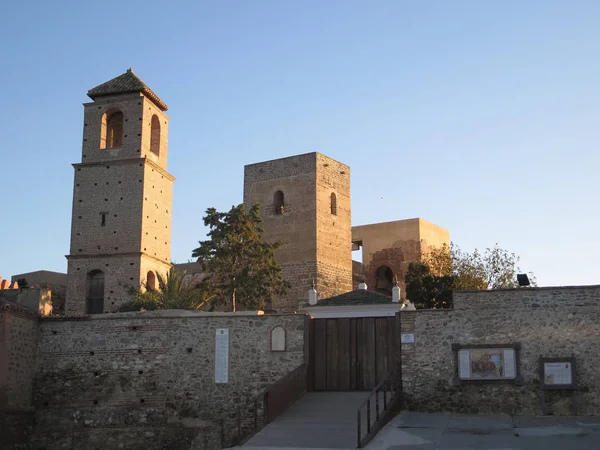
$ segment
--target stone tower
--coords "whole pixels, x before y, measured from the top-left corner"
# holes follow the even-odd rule
[[[278,311],[286,312],[297,310],[300,305],[308,302],[307,294],[314,277],[319,299],[350,291],[352,286],[350,170],[348,166],[318,153],[310,153],[245,166],[244,177],[244,202],[248,207],[256,202],[261,203],[265,239],[269,241],[279,240],[283,244],[276,254],[277,259],[283,270],[285,278],[292,284],[286,297],[273,306]]]
[[[93,101],[84,104],[84,116],[82,161],[73,165],[75,169],[70,253],[68,257],[68,272],[66,312],[72,314],[112,312],[131,299],[133,290],[137,290],[145,283],[151,286],[156,285],[156,274],[165,274],[170,266],[171,212],[173,176],[167,172],[168,141],[168,126],[167,105],[129,69],[127,72],[90,90],[87,94]]]

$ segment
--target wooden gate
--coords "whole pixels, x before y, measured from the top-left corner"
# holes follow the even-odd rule
[[[316,390],[372,390],[395,367],[399,366],[396,355],[396,317],[377,317],[375,318],[334,318],[310,320],[309,341],[309,388]]]

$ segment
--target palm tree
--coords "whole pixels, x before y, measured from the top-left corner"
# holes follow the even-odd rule
[[[179,272],[172,266],[166,276],[156,274],[158,287],[154,289],[144,283],[145,291],[138,292],[134,301],[122,306],[119,311],[159,310],[174,309],[199,310],[204,305],[212,299],[202,287],[187,286],[184,281],[187,272]]]

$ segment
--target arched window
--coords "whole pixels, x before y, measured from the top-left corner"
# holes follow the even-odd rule
[[[100,147],[103,149],[121,148],[123,137],[123,112],[116,110],[114,111],[105,113],[102,118],[101,131],[101,143]]]
[[[280,191],[275,192],[273,198],[273,202],[275,210],[275,214],[278,215],[283,215],[285,211],[284,195],[282,191],[278,190]]]
[[[156,278],[155,274],[151,271],[147,271],[146,284],[146,288],[150,290],[155,290],[156,288]]]
[[[381,265],[377,270],[375,274],[375,287],[376,291],[386,295],[392,296],[393,280],[394,275],[392,271],[387,265]]]
[[[160,127],[160,123],[159,119],[157,115],[153,115],[151,121],[151,132],[150,151],[159,156],[160,154],[160,134],[161,132]]]
[[[87,277],[87,314],[100,314],[104,312],[104,276],[103,272],[99,270],[88,272]]]
[[[330,210],[332,215],[337,215],[337,199],[335,193],[331,193],[330,198]]]
[[[286,333],[284,328],[280,326],[275,326],[271,331],[271,351],[286,351]]]

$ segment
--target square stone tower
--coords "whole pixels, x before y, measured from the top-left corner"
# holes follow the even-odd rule
[[[68,271],[66,312],[72,314],[112,312],[132,298],[132,294],[146,283],[153,287],[156,283],[156,274],[166,274],[170,266],[171,214],[173,176],[167,172],[168,141],[168,126],[167,105],[129,69],[127,72],[90,90],[87,95],[94,101],[84,104],[84,118],[82,156],[81,163],[73,164],[75,172],[70,253],[68,257]]]
[[[244,203],[248,206],[260,202],[264,228],[264,238],[269,241],[281,241],[283,245],[277,252],[276,257],[283,270],[285,278],[292,284],[286,297],[273,306],[279,312],[294,311],[308,300],[307,293],[314,277],[319,298],[324,298],[352,290],[351,219],[350,188],[350,167],[319,153],[309,153],[245,166],[244,177]]]

